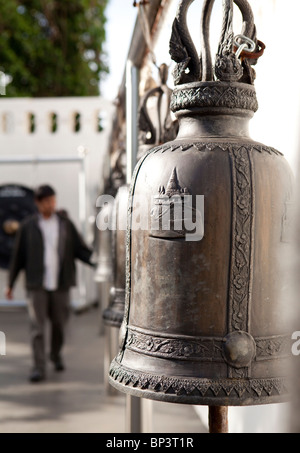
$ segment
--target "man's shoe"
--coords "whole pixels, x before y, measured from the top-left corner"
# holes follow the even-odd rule
[[[54,369],[59,372],[65,370],[65,367],[61,358],[60,357],[56,358],[55,358],[51,355],[50,354],[50,359],[54,364]]]
[[[61,372],[59,371],[64,371],[65,369],[65,367],[61,359],[58,359],[58,360],[54,362],[54,366],[56,371]]]
[[[45,380],[45,373],[40,370],[36,369],[34,370],[33,370],[29,377],[30,382],[34,383],[41,382],[41,381]]]

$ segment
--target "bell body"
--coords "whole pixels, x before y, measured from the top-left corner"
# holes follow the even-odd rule
[[[230,84],[234,92],[238,88],[243,95],[232,100],[223,96],[222,104],[212,103],[212,98],[207,95],[207,89],[215,90],[216,84],[199,82],[193,88],[198,100],[195,108],[191,107],[191,97],[181,85],[178,95],[174,92],[173,107],[179,119],[180,128],[177,139],[153,149],[136,166],[131,188],[132,204],[131,228],[127,242],[127,279],[125,316],[121,331],[121,349],[110,368],[110,383],[118,389],[138,396],[170,402],[212,405],[252,405],[285,401],[288,396],[286,376],[289,350],[288,327],[284,321],[285,301],[282,295],[281,256],[286,246],[284,241],[286,205],[290,200],[292,184],[291,171],[283,156],[278,151],[250,139],[247,126],[255,108],[255,92],[252,86],[234,83]],[[174,218],[176,196],[183,201],[186,195],[192,196],[192,208],[179,210],[181,225]],[[149,219],[148,228],[135,228],[134,212],[137,208],[141,217]],[[169,210],[171,222],[152,223]],[[192,210],[193,225],[204,226],[193,232],[188,221]],[[189,109],[183,108],[187,96]],[[204,93],[207,99],[204,103],[200,100]]]
[[[106,283],[112,281],[112,271],[113,267],[112,260],[112,252],[111,247],[112,233],[110,229],[103,229],[98,232],[98,247],[97,266],[94,279],[97,283]],[[113,203],[107,203],[102,209],[98,216],[98,221],[100,225],[107,219],[111,219],[112,215],[113,207]]]
[[[112,239],[108,244],[111,249],[113,266],[112,267],[112,274],[113,283],[110,290],[109,303],[107,308],[103,313],[103,320],[106,325],[120,328],[124,316],[125,298],[125,247],[126,237],[127,215],[128,185],[124,184],[118,190],[115,200],[113,210],[113,228],[111,233]]]

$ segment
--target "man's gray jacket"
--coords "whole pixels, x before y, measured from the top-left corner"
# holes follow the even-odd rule
[[[42,233],[39,227],[38,222],[39,216],[36,214],[24,220],[17,234],[12,255],[9,272],[8,287],[12,289],[20,271],[24,269],[26,278],[26,288],[29,290],[43,288],[44,264],[44,249]],[[59,272],[58,289],[68,289],[76,284],[76,269],[75,260],[78,259],[92,266],[90,259],[93,251],[87,246],[71,221],[64,215],[57,213],[59,220],[59,243],[58,247],[59,259]]]

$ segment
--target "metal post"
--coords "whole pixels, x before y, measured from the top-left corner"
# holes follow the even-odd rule
[[[136,163],[136,158],[138,150],[138,115],[139,95],[138,91],[139,79],[139,72],[138,68],[134,66],[129,59],[126,66],[126,145],[127,167],[126,173],[128,185],[131,181],[132,174]]]
[[[126,432],[131,433],[141,433],[142,431],[142,419],[141,402],[141,398],[132,396],[130,395],[126,395]]]
[[[110,365],[114,357],[118,354],[119,348],[119,329],[115,327],[109,326],[104,326],[105,337],[104,358],[104,382],[106,389],[107,393],[112,396],[118,394],[118,391],[108,383],[109,369]]]
[[[81,145],[78,149],[78,154],[81,161],[80,169],[78,177],[79,179],[78,183],[79,189],[79,217],[81,226],[81,230],[84,237],[86,237],[86,200],[87,196],[86,191],[87,193],[86,186],[86,162],[87,150],[83,147]]]
[[[224,406],[209,406],[209,433],[228,433],[228,407]]]
[[[86,201],[87,197],[86,182],[86,162],[87,150],[82,146],[78,146],[78,155],[81,159],[81,163],[78,178],[78,185],[79,207],[79,218],[81,226],[81,231],[84,238],[86,237],[87,230],[86,225]],[[87,272],[85,266],[81,264],[79,268],[79,283],[78,287],[79,291],[79,303],[76,309],[79,310],[86,306],[87,293],[86,280]]]
[[[139,72],[138,68],[134,66],[132,62],[128,59],[126,66],[126,150],[127,162],[126,179],[128,184],[130,184],[133,171],[137,161],[138,145],[138,118],[139,96],[138,88],[139,84]],[[126,397],[126,431],[132,433],[151,432],[152,428],[152,401],[128,395]]]

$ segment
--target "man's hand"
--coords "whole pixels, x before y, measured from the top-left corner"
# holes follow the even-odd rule
[[[11,300],[13,299],[13,292],[12,288],[7,288],[5,292],[5,295],[6,299]]]

